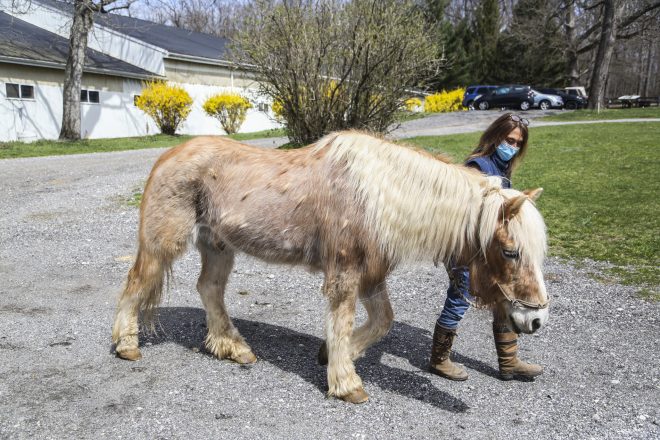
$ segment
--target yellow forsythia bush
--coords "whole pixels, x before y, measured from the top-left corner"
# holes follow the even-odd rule
[[[426,112],[451,112],[464,109],[461,104],[465,91],[462,87],[451,91],[443,91],[426,97],[425,101],[424,110]]]
[[[331,80],[327,83],[322,85],[324,96],[321,98],[328,100],[332,98],[336,99],[340,99],[339,96],[342,92],[341,85],[334,80]],[[276,98],[273,102],[271,108],[274,114],[276,122],[284,122],[284,104],[280,99]],[[300,101],[298,102],[316,98],[311,97],[309,92],[307,90],[301,89],[296,97]]]
[[[284,109],[283,105],[281,101],[277,99],[273,101],[271,108],[275,116],[275,119],[280,122],[283,120],[284,113]]]
[[[407,111],[411,112],[422,106],[422,101],[418,98],[414,97],[406,100],[404,104]]]
[[[204,111],[210,116],[219,120],[222,127],[228,135],[238,132],[247,115],[247,110],[253,107],[248,99],[236,93],[223,93],[210,97],[203,105]]]
[[[160,81],[152,81],[144,84],[141,94],[136,100],[136,106],[149,115],[164,134],[174,135],[179,125],[186,119],[190,112],[193,100],[183,87],[170,84]]]

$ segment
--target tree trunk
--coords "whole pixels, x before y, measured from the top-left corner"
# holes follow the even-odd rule
[[[618,4],[617,0],[604,0],[604,10],[599,45],[595,60],[590,84],[589,101],[589,109],[595,109],[599,107],[604,107],[604,103],[606,84],[609,73],[609,67],[616,38],[616,28],[621,15],[623,3]]]
[[[646,54],[647,58],[647,62],[644,71],[644,80],[643,85],[639,93],[640,95],[645,96],[649,96],[649,82],[651,74],[651,66],[653,58],[653,45],[651,41],[647,41],[647,45],[648,49]]]
[[[565,12],[565,17],[564,26],[567,43],[567,51],[566,55],[567,59],[565,74],[565,79],[569,86],[580,86],[579,81],[579,75],[578,60],[576,35],[575,28],[576,26],[574,4],[572,0],[568,0],[564,2]]]
[[[64,78],[63,99],[63,110],[62,123],[59,140],[76,140],[81,138],[81,113],[80,100],[81,82],[89,32],[93,23],[93,5],[87,0],[75,0],[73,19],[70,33],[69,50]]]

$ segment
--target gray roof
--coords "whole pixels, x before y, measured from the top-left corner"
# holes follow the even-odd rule
[[[227,59],[226,52],[227,39],[219,37],[156,23],[144,20],[111,13],[101,13],[95,15],[95,22],[100,25],[114,30],[125,35],[132,37],[168,51],[174,58],[178,55],[185,57],[205,58],[214,61],[223,61]],[[47,5],[58,10],[71,11],[71,4],[55,0],[37,0],[37,2]]]
[[[226,60],[226,45],[227,41],[223,38],[201,33],[189,31],[179,28],[159,24],[139,19],[113,14],[99,14],[97,18],[97,23],[150,44],[167,50],[170,54],[204,58],[215,60]]]
[[[0,62],[43,66],[61,69],[65,67],[69,51],[69,40],[0,11]],[[100,73],[111,75],[144,79],[153,77],[153,74],[138,67],[92,49],[87,48],[83,72]]]

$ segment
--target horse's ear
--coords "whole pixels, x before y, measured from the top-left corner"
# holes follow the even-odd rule
[[[519,212],[524,202],[529,198],[525,195],[520,195],[509,200],[505,203],[504,210],[504,219],[508,220],[515,216]]]
[[[540,196],[543,192],[543,188],[538,188],[534,189],[524,190],[523,192],[531,201],[535,202]]]

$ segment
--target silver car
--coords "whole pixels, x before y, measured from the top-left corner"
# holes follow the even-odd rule
[[[547,94],[542,93],[536,90],[531,90],[534,94],[533,97],[534,101],[533,106],[534,108],[538,108],[542,110],[546,110],[552,108],[563,108],[564,103],[561,97],[557,95]]]

